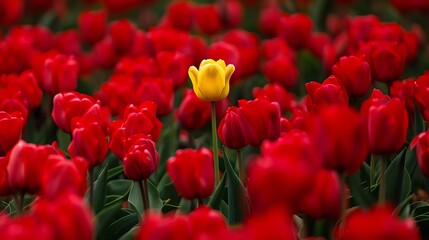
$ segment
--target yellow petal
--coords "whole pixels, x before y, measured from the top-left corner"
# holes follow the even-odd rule
[[[200,64],[199,68],[201,71],[201,68],[205,65],[214,63],[216,62],[212,59],[204,59]]]
[[[207,101],[217,101],[222,92],[225,86],[225,74],[222,68],[217,64],[207,64],[201,68],[198,75],[199,80],[198,84],[198,88],[205,97]]]
[[[229,81],[232,75],[235,70],[235,66],[231,64],[229,64],[225,69],[225,80],[229,85]]]
[[[226,65],[224,61],[225,60],[219,59],[216,63],[220,66],[221,66],[221,67],[224,71],[226,67]]]
[[[188,74],[190,78],[193,85],[193,86],[197,86],[198,84],[198,75],[199,71],[198,70],[195,66],[191,66],[188,71]]]

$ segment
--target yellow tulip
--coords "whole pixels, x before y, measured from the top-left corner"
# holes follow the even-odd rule
[[[202,61],[199,67],[199,71],[195,66],[191,66],[188,71],[188,73],[193,85],[193,89],[198,98],[207,101],[216,101],[221,100],[226,98],[229,93],[229,81],[231,76],[235,69],[234,65],[230,64],[227,67],[223,60],[214,61],[213,59],[207,59]]]

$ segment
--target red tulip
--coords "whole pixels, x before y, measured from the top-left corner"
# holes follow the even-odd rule
[[[185,149],[177,150],[175,156],[168,159],[167,166],[167,171],[178,193],[184,198],[190,200],[197,199],[202,199],[210,196],[214,189],[214,176],[213,153],[208,148],[202,148],[198,150],[190,149]]]
[[[390,99],[390,97],[383,94],[379,89],[374,89],[371,97],[362,103],[361,112],[367,123],[367,133],[369,141],[370,151],[375,154],[382,155],[388,155],[399,151],[405,143],[408,126],[408,115],[404,103],[397,98]]]
[[[136,181],[141,181],[148,178],[158,167],[159,158],[158,153],[155,147],[155,143],[149,139],[141,138],[136,140],[125,155],[123,160],[124,170],[125,175],[130,179]]]
[[[33,207],[33,217],[39,222],[46,223],[52,231],[54,235],[54,239],[75,240],[73,239],[88,240],[93,239],[94,225],[94,217],[88,207],[82,199],[72,194],[66,194],[53,200],[47,200],[43,199],[36,202]]]
[[[72,119],[79,116],[83,116],[96,102],[92,97],[87,95],[76,92],[63,92],[54,96],[53,103],[53,109],[51,115],[56,125],[62,130],[67,133],[71,133],[71,125]]]
[[[15,144],[21,139],[22,132],[24,125],[24,120],[22,116],[19,112],[14,112],[10,114],[4,111],[0,111],[0,132],[4,132],[0,136],[0,156],[3,156],[12,149]]]
[[[374,240],[387,239],[398,240],[402,239],[417,240],[421,239],[420,234],[415,222],[412,218],[402,219],[394,214],[393,208],[385,205],[378,205],[368,209],[359,208],[354,210],[347,215],[341,224],[337,226],[336,239],[353,240],[363,239]]]
[[[6,196],[10,194],[11,192],[8,181],[8,175],[7,168],[9,160],[9,158],[7,157],[0,157],[0,196]]]
[[[361,58],[354,56],[350,56],[348,57],[343,57],[332,67],[332,71],[334,75],[344,87],[349,95],[355,97],[363,97],[367,93],[371,86],[372,79],[371,78],[371,72],[369,64]]]
[[[123,77],[127,76],[132,77],[132,81],[133,85],[138,85],[143,77],[155,77],[161,74],[160,68],[162,67],[164,74],[169,73],[169,68],[173,64],[169,64],[169,61],[175,60],[170,58],[176,55],[171,56],[169,51],[167,55],[165,52],[159,52],[159,59],[156,60],[150,57],[142,55],[138,57],[134,58],[122,57],[115,67],[115,75],[110,78],[109,81],[114,80],[115,76],[119,76],[124,75]],[[167,60],[167,66],[161,66],[163,58]]]
[[[157,52],[156,59],[160,72],[160,76],[163,78],[168,79],[173,82],[173,86],[174,90],[181,88],[185,83],[187,79],[189,60],[186,56],[179,52],[170,52],[165,51],[161,52]]]
[[[296,85],[298,76],[298,70],[296,66],[292,60],[288,57],[284,56],[279,57],[275,58],[266,62],[263,68],[263,72],[268,81],[272,83],[277,83],[281,84],[284,88],[289,89],[293,88]]]
[[[294,60],[296,56],[295,57],[296,54],[294,50],[288,46],[286,42],[281,39],[277,37],[277,38],[268,39],[263,41],[262,44],[262,53],[265,58],[269,61],[274,59],[278,57],[286,57],[292,59],[290,60]]]
[[[16,22],[22,17],[24,10],[24,2],[21,0],[6,0],[0,2],[0,25],[8,25],[12,24]]]
[[[341,172],[344,171],[349,175],[351,175],[357,171],[363,164],[367,156],[368,150],[367,135],[364,127],[363,120],[358,113],[346,105],[342,106],[333,106],[325,108],[320,112],[322,126],[314,126],[314,131],[320,131],[321,135],[318,136],[315,141],[319,142],[321,148],[324,153],[324,168],[334,170]]]
[[[82,53],[80,39],[78,31],[75,29],[71,29],[61,32],[57,33],[57,34],[54,41],[55,49],[59,51],[59,53],[69,56],[78,56]]]
[[[415,82],[415,101],[416,105],[425,121],[429,123],[429,72],[425,72],[425,73],[417,78]]]
[[[50,228],[48,224],[39,221],[31,215],[24,215],[17,217],[11,217],[2,214],[0,217],[0,238],[3,239],[29,240],[33,240],[36,235],[38,239],[49,240],[55,240],[54,234],[54,230]]]
[[[210,120],[211,113],[210,108],[210,103],[202,100],[197,97],[192,89],[185,89],[181,103],[178,109],[177,108],[176,116],[180,124],[183,128],[192,130],[193,129],[200,129],[204,127]]]
[[[409,122],[412,123],[414,119],[415,106],[415,102],[416,82],[414,79],[405,79],[407,80],[399,81],[394,81],[390,87],[390,96],[393,98],[399,98],[403,103],[404,101],[408,114]]]
[[[137,234],[136,240],[141,240],[149,239],[166,240],[172,239],[181,240],[186,240],[192,238],[192,230],[190,225],[186,217],[179,215],[171,215],[163,216],[157,213],[151,213],[146,215]]]
[[[39,192],[42,186],[42,177],[48,163],[47,158],[50,155],[59,153],[51,146],[47,145],[40,145],[40,146],[24,142],[23,140],[20,140],[13,148],[8,156],[9,158],[9,162],[7,168],[8,179],[10,188],[15,192],[24,192],[32,194]]]
[[[7,93],[11,98],[17,99],[24,104],[27,109],[31,109],[35,108],[39,106],[42,99],[42,92],[38,85],[37,80],[34,75],[31,71],[26,71],[17,76],[13,74],[9,75],[0,75],[0,83],[2,87]]]
[[[200,4],[202,5],[197,5],[195,8],[195,21],[196,25],[201,32],[208,35],[213,35],[217,33],[222,29],[221,12],[215,4]],[[210,19],[209,21],[207,20]]]
[[[108,143],[105,132],[102,123],[96,121],[92,121],[92,119],[84,120],[76,122],[72,128],[72,140],[69,145],[68,148],[71,157],[83,157],[88,163],[90,169],[102,163],[104,160],[108,150]]]
[[[112,114],[113,115],[117,116],[122,114],[127,106],[133,103],[137,102],[135,94],[132,94],[134,89],[133,80],[131,76],[119,75],[112,75],[108,81],[102,84],[100,92],[97,93],[97,97],[103,105],[108,107]]]
[[[266,139],[271,140],[275,140],[280,134],[280,109],[279,105],[275,102],[270,102],[264,98],[257,98],[254,100],[247,101],[245,100],[239,100],[239,105],[238,114],[242,120],[242,125],[245,135],[247,142],[251,145],[257,147]]]
[[[307,108],[310,112],[314,112],[321,111],[321,109],[328,106],[337,105],[348,105],[348,96],[345,90],[338,82],[337,78],[335,76],[331,76],[324,80],[321,84],[317,82],[306,83],[305,86],[308,93],[307,100]]]
[[[327,217],[333,220],[337,220],[341,215],[341,192],[340,181],[339,177],[337,173],[333,171],[319,170],[316,175],[316,179],[315,183],[311,188],[310,192],[306,195],[301,203],[301,209],[307,214],[314,219],[321,219]],[[324,187],[326,186],[331,186],[328,188]]]
[[[151,101],[156,103],[157,116],[164,116],[170,113],[173,107],[173,93],[174,95],[173,86],[174,84],[172,80],[164,78],[155,78],[147,77],[142,79],[137,90],[136,88],[137,94],[137,99],[138,103],[142,103],[146,101]]]
[[[41,86],[44,91],[52,95],[65,91],[72,91],[76,90],[79,70],[79,66],[74,57],[70,56],[68,57],[64,55],[58,54],[55,56],[46,58],[44,62],[43,69],[43,76],[41,80]]]
[[[373,41],[386,41],[394,43],[402,43],[404,40],[404,31],[401,26],[397,23],[382,23],[384,24],[377,25],[375,26],[371,29],[369,38]]]
[[[221,213],[206,206],[202,205],[195,210],[188,216],[189,222],[192,227],[192,234],[195,239],[216,239],[214,236],[218,235],[219,238],[223,235],[220,235],[224,233],[229,229],[222,214]]]
[[[152,140],[156,142],[160,135],[162,124],[156,117],[156,104],[152,102],[145,102],[138,106],[130,105],[125,109],[124,114],[124,118],[113,121],[110,125],[109,130],[110,142],[109,146],[113,153],[121,159],[123,158],[128,149],[131,145],[132,136],[141,134]]]
[[[107,36],[105,38],[95,44],[93,50],[94,55],[95,55],[97,66],[106,69],[112,69],[116,64],[120,58],[120,54],[115,51],[114,47],[113,42],[111,37]]]
[[[134,24],[130,21],[125,19],[122,19],[117,21],[110,23],[109,30],[109,34],[112,40],[112,44],[115,50],[120,53],[126,52],[132,46],[136,32],[136,28]]]
[[[106,33],[107,27],[107,13],[104,11],[82,11],[79,15],[78,22],[81,36],[84,42],[88,43],[92,45],[103,39]]]
[[[352,52],[356,50],[359,46],[360,43],[364,42],[369,40],[371,29],[379,25],[380,25],[380,20],[374,15],[368,15],[366,16],[357,16],[350,20],[348,29],[347,33],[349,42],[348,43],[349,51]]]
[[[389,42],[381,42],[375,43],[370,55],[371,71],[376,80],[384,82],[391,82],[400,78],[405,70],[406,52],[405,44],[400,44]]]
[[[87,190],[87,171],[88,165],[84,159],[79,158],[75,158],[71,160],[66,160],[63,156],[59,155],[49,155],[47,162],[47,167],[44,172],[42,178],[42,196],[48,199],[54,199],[59,197],[64,194],[74,194],[77,196],[83,197]]]
[[[253,97],[256,98],[264,96],[272,102],[277,102],[279,105],[282,113],[287,112],[287,111],[292,112],[293,110],[296,106],[295,96],[291,93],[285,90],[280,84],[274,83],[272,84],[266,84],[263,88],[259,88],[257,87],[253,89]]]
[[[307,15],[300,13],[290,15],[284,15],[280,20],[277,31],[279,37],[283,38],[288,44],[290,46],[296,49],[306,46],[308,40],[311,34],[312,29],[313,25],[311,18]]]
[[[274,36],[277,32],[277,26],[282,16],[282,12],[281,8],[275,5],[270,5],[262,9],[258,18],[258,25],[260,30],[265,34],[270,36]]]
[[[320,167],[321,163],[320,154],[314,146],[312,140],[308,134],[299,130],[292,130],[284,134],[274,142],[267,141],[262,145],[260,157],[249,166],[248,171],[248,189],[250,198],[255,211],[262,211],[276,205],[281,205],[288,209],[293,210],[298,209],[298,204],[309,191],[314,183],[316,174]]]
[[[247,146],[247,141],[246,141],[244,129],[242,125],[242,121],[243,121],[238,113],[238,108],[234,106],[228,108],[222,120],[220,121],[218,129],[218,135],[222,143],[228,148],[238,150],[243,148]]]
[[[193,25],[194,15],[194,4],[190,2],[184,1],[173,2],[169,3],[166,11],[165,15],[161,21],[163,27],[164,26],[173,27],[180,30],[186,31],[190,31]]]

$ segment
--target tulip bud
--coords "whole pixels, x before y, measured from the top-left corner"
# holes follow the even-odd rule
[[[190,78],[192,82],[194,91],[199,98],[206,101],[218,101],[226,98],[229,93],[229,81],[231,76],[235,69],[234,65],[230,64],[226,66],[224,61],[222,60],[215,61],[211,59],[206,59],[201,62],[199,69],[193,66],[190,67],[188,73]]]
[[[104,11],[84,11],[79,14],[79,18],[78,20],[81,36],[84,42],[86,42],[92,45],[103,39],[105,35],[107,28],[107,13]]]
[[[4,111],[0,111],[0,130],[3,134],[0,135],[0,156],[3,156],[12,149],[15,144],[21,139],[22,132],[24,125],[24,120],[22,116],[19,112],[14,112],[10,114]]]
[[[177,118],[181,126],[186,129],[200,129],[204,127],[210,120],[211,113],[210,110],[210,104],[206,101],[199,99],[191,89],[185,89],[181,103],[176,113]]]
[[[198,199],[202,199],[210,196],[214,189],[214,172],[213,155],[212,151],[206,148],[202,148],[198,150],[190,149],[184,149],[176,151],[176,155],[168,159],[167,166],[167,171],[178,193],[184,198],[189,200]]]
[[[53,57],[49,57],[44,61],[43,76],[41,84],[43,90],[52,95],[65,91],[72,91],[76,90],[79,70],[79,66],[75,59],[71,56],[67,57],[64,55],[59,54]]]
[[[146,179],[156,170],[158,166],[159,158],[158,153],[155,147],[155,143],[149,139],[141,138],[136,140],[125,155],[123,160],[124,170],[125,175],[130,179],[136,181],[141,181]]]
[[[390,97],[383,94],[379,89],[374,89],[369,99],[362,103],[361,112],[367,123],[367,132],[369,141],[370,151],[375,154],[384,155],[392,154],[399,151],[405,143],[408,126],[408,115],[403,102],[402,102],[397,98],[390,99]]]
[[[311,34],[313,24],[311,18],[307,15],[300,13],[290,15],[285,15],[281,18],[279,23],[277,32],[279,37],[283,38],[292,48],[298,49],[306,46],[308,40]]]
[[[297,103],[296,103],[294,94],[287,91],[280,84],[274,83],[272,84],[268,84],[263,87],[265,88],[259,88],[257,87],[253,89],[253,97],[256,98],[265,96],[268,99],[272,102],[277,102],[279,105],[282,113],[289,111],[292,112],[294,108],[295,108]]]
[[[179,215],[169,215],[163,216],[157,213],[149,213],[145,217],[137,234],[136,240],[156,239],[163,240],[167,240],[171,239],[182,240],[192,239],[192,227],[186,217]]]
[[[109,29],[109,33],[111,37],[113,46],[116,51],[120,53],[126,52],[132,46],[136,32],[136,28],[134,24],[128,20],[124,19],[116,21],[110,24]]]
[[[231,107],[227,109],[224,117],[219,124],[218,133],[220,139],[223,144],[228,148],[238,150],[248,145],[246,140],[241,118],[238,114],[238,108],[234,107]]]
[[[209,35],[213,35],[217,33],[222,29],[221,14],[221,13],[215,4],[202,4],[196,6],[194,12],[195,10],[195,23],[199,30],[205,34]]]
[[[293,88],[297,84],[298,70],[296,66],[292,60],[288,57],[284,56],[281,56],[274,59],[270,60],[266,62],[263,68],[263,72],[268,81],[272,83],[277,83],[281,84],[284,88],[289,89]]]
[[[405,70],[406,54],[406,49],[404,44],[400,44],[389,42],[379,42],[381,43],[375,44],[374,48],[371,52],[370,58],[371,66],[372,73],[376,80],[384,82],[391,82],[400,78]]]
[[[173,82],[171,79],[146,77],[146,78],[141,79],[140,85],[137,90],[137,102],[142,103],[146,101],[153,101],[156,105],[157,116],[164,116],[170,113],[173,107],[173,93],[174,95],[173,88]]]
[[[331,76],[324,80],[322,84],[315,82],[306,83],[305,87],[308,93],[307,102],[307,109],[311,112],[316,112],[327,106],[336,105],[348,105],[348,97],[346,92],[343,87],[339,85],[337,78],[335,76]]]

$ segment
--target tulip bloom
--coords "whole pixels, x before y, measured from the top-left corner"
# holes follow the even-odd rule
[[[158,213],[148,213],[145,217],[137,234],[136,240],[156,239],[161,240],[167,240],[171,239],[182,240],[192,239],[192,227],[186,217],[181,215],[175,215],[175,214],[163,216]]]
[[[211,59],[206,59],[201,62],[199,69],[193,66],[190,67],[188,73],[190,78],[192,82],[194,91],[199,98],[206,101],[217,101],[226,98],[229,93],[229,81],[231,76],[235,69],[234,65],[230,64],[226,66],[224,61],[222,60],[215,61]]]
[[[18,142],[21,137],[24,124],[24,120],[19,112],[14,112],[10,114],[6,112],[0,110],[0,132],[3,132],[0,136],[0,156],[5,156],[8,151],[12,149],[14,145]]]
[[[146,179],[156,170],[158,166],[159,158],[158,153],[155,147],[155,143],[150,139],[140,138],[133,143],[129,150],[126,154],[123,161],[125,175],[130,179],[136,181],[141,181]]]
[[[412,218],[402,219],[394,214],[392,215],[393,209],[385,205],[378,205],[368,209],[358,208],[349,213],[338,227],[335,239],[352,240],[365,239],[369,240],[390,239],[399,239],[420,240],[420,233],[416,224]]]
[[[186,199],[191,200],[198,198],[199,200],[210,196],[214,189],[214,183],[215,179],[214,174],[213,155],[212,151],[206,148],[202,148],[200,150],[188,149],[178,150],[174,157],[169,158],[167,165],[167,171],[176,189],[181,196]]]
[[[224,117],[219,124],[218,133],[220,139],[223,144],[228,148],[238,150],[247,146],[247,142],[245,136],[244,129],[242,125],[242,121],[243,121],[238,113],[238,108],[234,106],[229,108],[228,108],[226,112]]]
[[[361,112],[367,122],[367,134],[368,136],[370,149],[373,154],[382,155],[388,155],[399,151],[405,143],[408,126],[408,115],[404,103],[397,98],[390,99],[390,97],[383,94],[379,89],[374,89],[370,98],[362,103]]]
[[[424,176],[429,177],[429,156],[428,152],[429,148],[429,131],[426,131],[416,136],[412,142],[410,144],[412,148],[416,147],[418,165],[419,165],[420,169]]]
[[[313,81],[305,84],[305,87],[308,93],[307,100],[307,108],[309,112],[316,112],[321,110],[322,108],[333,105],[348,105],[348,101],[349,99],[347,93],[343,87],[339,84],[337,79],[335,76],[331,76],[325,80],[324,80],[322,84]]]

